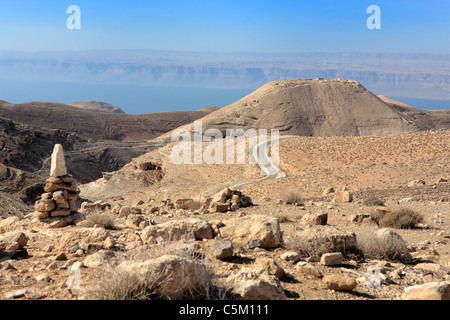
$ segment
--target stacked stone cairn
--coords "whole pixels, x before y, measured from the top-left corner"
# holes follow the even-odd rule
[[[77,202],[79,191],[73,177],[67,173],[64,156],[64,152],[62,146],[59,144],[55,144],[51,160],[51,165],[50,176],[46,181],[44,188],[45,193],[42,194],[41,198],[35,202],[35,215],[40,221],[49,217],[66,217],[73,213],[77,212]]]

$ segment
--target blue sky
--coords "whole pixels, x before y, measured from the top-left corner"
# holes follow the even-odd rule
[[[367,52],[403,52],[450,53],[450,0],[376,0],[316,1],[286,0],[216,0],[146,1],[60,0],[46,1],[24,0],[0,0],[0,50],[35,51],[57,50],[134,49],[221,52],[338,52],[346,51]],[[67,30],[66,21],[69,16],[66,12],[67,7],[73,4],[81,8],[81,30]],[[367,7],[374,4],[381,8],[381,30],[369,30],[366,26],[366,21],[369,16],[366,12]]]

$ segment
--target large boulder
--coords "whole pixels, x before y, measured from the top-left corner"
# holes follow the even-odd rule
[[[253,268],[242,268],[239,272],[228,278],[228,285],[232,288],[232,292],[241,296],[243,300],[283,300],[287,299],[280,282],[276,276],[269,273],[266,269],[262,268],[256,270]]]
[[[80,243],[84,242],[85,243],[101,243],[109,237],[110,237],[110,233],[108,230],[101,228],[81,228],[64,235],[60,240],[60,250],[64,250],[78,242]]]
[[[155,292],[159,297],[174,300],[180,300],[186,298],[192,298],[192,294],[205,292],[210,282],[210,278],[206,268],[203,264],[190,259],[175,255],[165,255],[158,258],[148,260],[141,262],[133,262],[125,261],[119,264],[118,268],[127,272],[135,273],[145,281],[152,281],[155,286]]]
[[[357,249],[357,240],[355,232],[349,232],[343,231],[337,228],[326,226],[328,227],[317,227],[305,228],[297,235],[306,241],[313,243],[322,243],[327,246],[327,252],[351,252]]]
[[[150,225],[143,229],[141,233],[141,237],[144,243],[156,243],[160,237],[164,241],[173,241],[180,240],[184,237],[191,235],[195,240],[212,239],[213,237],[213,230],[210,224],[204,220],[192,218],[170,221],[155,225]]]
[[[7,232],[9,233],[1,234],[0,237],[0,250],[4,250],[10,252],[15,251],[21,249],[26,245],[28,241],[28,237],[22,232]]]
[[[443,281],[441,282],[432,282],[421,285],[417,285],[406,288],[402,296],[402,300],[450,300],[450,281]]]
[[[223,222],[224,226],[220,230],[222,237],[227,238],[238,244],[245,245],[249,241],[258,240],[262,248],[269,249],[278,247],[282,241],[282,236],[278,219],[274,217],[262,215],[253,215],[240,218],[231,219]]]
[[[350,291],[356,288],[357,284],[356,280],[353,278],[335,274],[330,274],[332,275],[327,275],[322,278],[322,280],[328,289],[339,291]]]

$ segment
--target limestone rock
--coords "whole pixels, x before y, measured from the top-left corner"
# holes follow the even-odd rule
[[[331,274],[333,275],[327,275],[322,278],[323,283],[324,282],[328,289],[339,291],[350,291],[356,288],[357,284],[356,280],[354,278],[350,277],[343,276],[335,274]]]
[[[347,232],[340,230],[336,228],[327,228],[325,229],[317,227],[313,227],[311,228],[306,228],[299,233],[299,237],[300,237],[309,242],[314,243],[320,242],[327,246],[327,252],[340,252],[353,251],[357,249],[357,240],[355,232]]]
[[[300,224],[305,225],[305,224],[320,225],[326,225],[327,223],[328,217],[328,213],[324,212],[319,213],[313,214],[314,213],[305,214],[300,221]]]
[[[287,299],[280,282],[277,277],[268,273],[267,270],[263,269],[254,270],[253,268],[242,268],[238,273],[229,277],[228,282],[233,292],[240,295],[243,300],[283,300]]]
[[[279,279],[285,276],[286,274],[285,270],[281,267],[279,265],[274,259],[266,257],[261,257],[263,258],[257,258],[255,262],[255,267],[263,268],[263,269],[267,270],[269,274],[271,274],[275,276]]]
[[[343,258],[343,254],[340,252],[336,252],[334,253],[326,253],[321,256],[320,263],[325,266],[327,266],[338,265],[342,263]]]
[[[229,258],[233,256],[233,245],[230,239],[224,239],[222,240],[216,240],[212,242],[209,246],[212,255],[218,259],[222,259]]]
[[[281,258],[282,260],[287,261],[292,263],[296,263],[297,262],[301,259],[300,255],[296,252],[292,251],[281,254]]]
[[[279,220],[276,218],[270,216],[260,215],[253,215],[224,221],[224,225],[220,230],[223,237],[228,238],[234,242],[232,243],[238,243],[244,246],[249,241],[259,240],[261,247],[267,249],[278,247],[282,241],[282,237],[280,229]]]
[[[140,208],[133,207],[127,206],[123,206],[125,207],[121,207],[119,211],[119,218],[123,217],[127,217],[128,215],[135,214],[141,214],[142,212]]]
[[[180,240],[184,236],[192,233],[195,240],[209,239],[213,239],[213,230],[210,224],[204,220],[192,218],[170,221],[155,225],[150,225],[143,229],[141,233],[142,240],[146,243],[156,243],[156,240],[161,237],[165,241],[173,241]]]
[[[108,250],[101,250],[87,256],[83,261],[83,265],[88,268],[93,268],[103,266],[108,264],[115,255],[116,254],[112,251]]]
[[[304,274],[316,277],[321,278],[323,277],[322,273],[313,265],[310,263],[303,261],[301,261],[296,264],[296,269],[300,272]]]
[[[0,237],[0,250],[4,250],[10,252],[18,250],[24,248],[28,241],[28,237],[22,232],[7,232],[9,233],[1,234]]]
[[[450,300],[450,281],[443,281],[441,282],[432,282],[421,285],[417,285],[406,288],[402,296],[402,300]]]
[[[165,255],[158,258],[149,260],[142,262],[132,262],[126,261],[121,263],[118,268],[128,272],[132,272],[145,279],[153,279],[158,284],[155,289],[157,296],[173,300],[180,300],[186,298],[191,292],[202,292],[207,288],[210,278],[204,265],[195,261],[182,257],[174,255]]]
[[[93,243],[101,243],[109,237],[110,235],[109,231],[101,228],[80,228],[63,236],[60,240],[60,250],[65,250],[71,246],[78,242]]]
[[[51,158],[51,163],[50,176],[53,177],[58,177],[62,176],[67,175],[67,170],[64,157],[64,152],[61,144],[56,144],[54,147],[53,152]]]

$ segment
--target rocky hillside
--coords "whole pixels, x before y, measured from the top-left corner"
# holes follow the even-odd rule
[[[42,192],[42,177],[47,176],[50,169],[50,158],[54,145],[58,143],[63,145],[66,151],[66,161],[68,169],[79,183],[86,183],[102,177],[102,173],[118,170],[128,163],[134,158],[157,147],[155,143],[130,143],[94,141],[81,138],[74,133],[70,134],[63,131],[32,127],[27,125],[14,122],[8,119],[0,117],[0,195],[3,205],[0,211],[0,215],[9,214],[22,214],[30,209],[27,205],[32,204],[38,194]]]
[[[119,113],[92,112],[92,107],[98,105],[89,103],[87,108],[86,103],[82,103],[83,107],[56,103],[44,102],[33,102],[21,104],[12,104],[4,101],[0,101],[0,115],[13,121],[41,128],[55,129],[75,133],[80,137],[86,139],[125,141],[145,141],[153,139],[164,133],[180,126],[191,122],[208,114],[218,108],[206,108],[196,111],[162,112],[157,112],[138,115],[134,115]]]
[[[346,80],[336,80],[316,79],[314,80],[296,80],[271,82],[238,101],[200,119],[203,124],[203,130],[214,128],[220,129],[224,135],[227,129],[278,129],[281,135],[316,136],[358,136],[395,134],[450,127],[450,112],[445,111],[440,113],[426,112],[413,108],[401,108],[385,102],[356,81]],[[188,125],[184,127],[192,132],[194,126]]]

